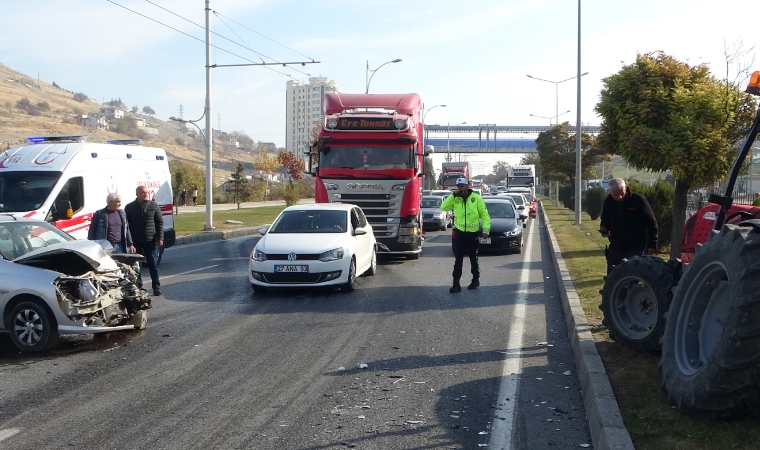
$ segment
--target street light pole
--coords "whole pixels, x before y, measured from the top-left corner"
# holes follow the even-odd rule
[[[210,0],[205,0],[206,22],[205,32],[206,42],[206,106],[205,110],[206,116],[206,211],[206,222],[204,226],[204,230],[213,230],[213,211],[212,207],[213,199],[213,171],[212,156],[213,134],[211,122],[212,118],[210,86],[211,88],[210,76],[211,62],[210,39]]]
[[[447,161],[450,161],[450,128],[451,124],[447,122]],[[462,125],[466,124],[466,122],[462,122],[462,123],[455,124],[454,126]]]
[[[368,59],[366,63],[365,82],[365,94],[368,94],[368,90],[370,82],[376,71],[377,71],[382,67],[387,64],[392,63],[397,63],[403,60],[400,59],[395,59],[382,64],[379,67],[373,70],[369,68],[368,63]],[[372,76],[369,75],[369,72],[372,72]]]
[[[528,77],[535,80],[542,81],[555,84],[555,120],[558,125],[558,116],[560,115],[558,111],[558,84],[577,78],[579,78],[588,74],[587,72],[581,74],[565,79],[558,81],[553,81],[540,78],[529,75],[525,75]]]
[[[581,0],[578,0],[578,34],[577,79],[577,99],[576,154],[576,169],[575,192],[575,225],[581,225],[581,210],[582,206],[581,199],[582,156],[581,139],[582,130],[581,115],[581,27]]]
[[[549,117],[531,114],[529,114],[529,116],[546,119],[548,119],[550,123],[549,124],[550,128],[552,124],[550,120],[554,117]],[[562,113],[555,117],[557,121],[554,125],[558,124],[558,116],[560,116],[566,114],[570,112],[570,110],[569,110]]]

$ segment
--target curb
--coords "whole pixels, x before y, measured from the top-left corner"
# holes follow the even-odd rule
[[[235,237],[258,234],[260,229],[266,225],[255,227],[246,227],[223,231],[213,231],[203,232],[195,234],[177,237],[174,246],[178,245],[213,240],[226,239]]]
[[[594,340],[584,312],[546,214],[541,204],[541,211],[551,245],[552,262],[558,278],[558,284],[567,327],[571,335],[571,341],[584,400],[587,418],[594,448],[598,450],[635,450],[628,431],[624,424],[616,399]]]

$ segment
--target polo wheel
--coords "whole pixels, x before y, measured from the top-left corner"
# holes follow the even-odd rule
[[[341,288],[344,292],[351,292],[355,290],[356,282],[356,262],[352,257],[350,265],[347,282],[342,285]]]
[[[376,250],[373,249],[371,258],[371,262],[370,266],[367,270],[364,275],[368,276],[372,276],[376,274],[377,266],[377,259]]]

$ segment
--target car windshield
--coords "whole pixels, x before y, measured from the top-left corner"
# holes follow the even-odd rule
[[[408,147],[374,147],[333,145],[324,149],[320,156],[319,165],[320,169],[351,169],[370,170],[393,169],[411,169],[413,166],[413,155],[412,148]]]
[[[284,211],[270,229],[268,233],[343,233],[347,231],[347,212],[336,210],[293,210],[289,211]]]
[[[422,208],[439,208],[442,203],[443,199],[443,197],[426,197],[422,199]]]
[[[522,196],[520,195],[510,195],[510,196],[514,201],[517,205],[522,205],[524,204],[524,200]]]
[[[64,242],[74,240],[74,238],[47,222],[10,221],[8,222],[0,222],[0,253],[4,259],[12,260],[37,249]]]
[[[26,212],[35,210],[40,208],[50,194],[52,189],[55,185],[61,176],[61,172],[17,171],[0,171],[0,212]]]
[[[504,202],[486,202],[486,208],[489,214],[490,218],[515,218],[515,212],[513,207],[510,203]]]

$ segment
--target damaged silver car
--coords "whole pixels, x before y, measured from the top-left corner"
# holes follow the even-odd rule
[[[145,329],[147,322],[147,310],[151,307],[148,292],[137,287],[136,263],[145,259],[140,255],[114,254],[106,241],[103,246],[97,242],[77,240],[47,222],[20,218],[0,213],[0,309],[2,316],[0,331],[9,332],[13,342],[21,351],[36,352],[46,350],[56,343],[60,334],[97,333],[121,330]]]

